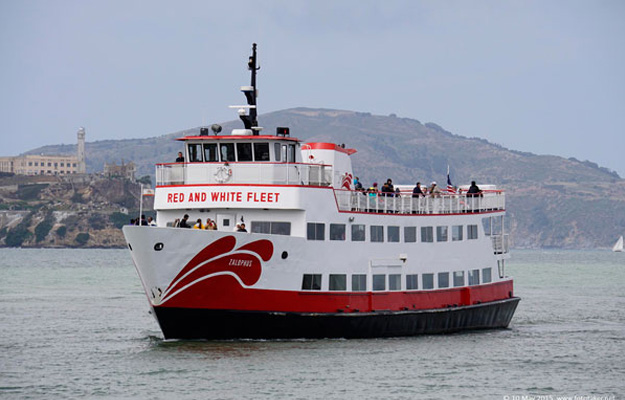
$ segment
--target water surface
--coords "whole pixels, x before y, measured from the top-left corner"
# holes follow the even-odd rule
[[[625,254],[602,251],[516,251],[507,265],[507,274],[515,277],[515,293],[523,298],[509,329],[403,338],[363,340],[220,341],[164,341],[156,322],[148,312],[148,305],[127,250],[0,249],[0,399],[92,398],[129,399],[239,399],[243,398],[276,399],[421,399],[502,399],[506,396],[625,396]]]

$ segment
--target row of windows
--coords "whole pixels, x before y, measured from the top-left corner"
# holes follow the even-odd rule
[[[326,231],[324,223],[307,223],[307,240],[325,240],[325,233]],[[329,229],[329,240],[335,240],[342,241],[346,240],[346,224],[330,224]],[[366,237],[366,226],[363,224],[351,224],[351,241],[365,241]],[[370,225],[370,242],[385,242],[385,234],[384,226]],[[386,242],[400,242],[400,226],[386,226]],[[407,243],[413,243],[417,241],[417,227],[413,226],[406,226],[403,230],[404,234],[403,241]],[[420,232],[421,242],[434,242],[434,227],[430,226],[425,226],[420,228]],[[445,242],[449,241],[449,226],[436,226],[436,242]],[[462,241],[464,236],[464,225],[453,225],[451,228],[451,241]],[[466,225],[466,235],[467,239],[478,239],[478,225]]]
[[[48,161],[47,166],[50,167],[53,165],[55,166],[53,167],[58,167],[60,163],[54,162],[55,163],[49,162]],[[40,162],[35,161],[34,164],[34,166],[39,166],[40,163],[43,168],[44,165],[45,167],[45,162],[38,163]],[[76,167],[76,163],[70,164],[71,163],[67,163],[67,167],[69,168],[71,166]],[[33,162],[29,160],[28,165],[29,166],[33,166]],[[60,167],[65,167],[65,163],[61,162],[60,165]]]
[[[62,170],[60,171],[55,171],[49,170],[45,171],[45,170],[36,171],[28,170],[27,173],[28,175],[51,174],[72,174],[76,172],[71,171],[67,171],[67,172]]]
[[[492,280],[492,268],[484,268],[482,269],[474,269],[467,271],[456,271],[451,274],[449,272],[431,273],[426,273],[421,275],[421,288],[426,290],[435,288],[435,275],[438,284],[436,288],[439,289],[452,287],[472,286],[480,284],[480,272],[482,275],[481,283],[490,283]],[[372,274],[372,291],[386,291],[419,290],[419,274],[405,274],[405,285],[402,289],[402,274]],[[328,289],[331,291],[347,291],[347,274],[329,274],[328,279]],[[321,290],[322,282],[322,274],[303,274],[302,290]],[[367,290],[367,274],[353,274],[351,277],[351,291],[358,292]]]
[[[270,161],[270,143],[249,143],[241,142],[239,143],[219,143],[191,144],[188,145],[189,162],[254,162]],[[283,161],[288,162],[295,162],[296,158],[296,148],[294,144],[284,144],[275,142],[274,144],[274,154],[273,161],[279,162]]]

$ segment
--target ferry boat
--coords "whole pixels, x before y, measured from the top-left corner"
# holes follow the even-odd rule
[[[457,332],[462,330],[507,328],[520,299],[514,296],[512,279],[504,274],[508,250],[508,235],[504,232],[505,193],[496,189],[485,190],[480,196],[447,192],[436,196],[412,197],[412,191],[388,197],[355,189],[351,159],[356,150],[332,143],[319,142],[305,143],[291,136],[288,127],[277,128],[275,134],[264,134],[257,121],[256,90],[257,55],[255,43],[248,64],[252,85],[241,87],[248,104],[236,107],[245,127],[220,135],[221,127],[201,128],[199,134],[182,137],[185,162],[157,164],[154,205],[157,227],[125,226],[122,230],[152,311],[166,339],[369,338]],[[174,226],[186,214],[190,224],[215,220],[217,229],[186,229]],[[247,232],[236,228],[245,223]]]

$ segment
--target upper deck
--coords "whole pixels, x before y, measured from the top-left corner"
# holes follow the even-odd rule
[[[247,105],[230,107],[237,108],[245,129],[235,129],[229,134],[218,135],[223,128],[216,124],[211,126],[212,136],[207,127],[200,128],[199,135],[186,136],[178,139],[184,143],[184,155],[172,163],[163,163],[156,166],[157,199],[172,197],[166,207],[170,209],[235,208],[266,208],[267,204],[256,204],[243,200],[235,202],[223,200],[217,204],[209,199],[235,189],[242,195],[249,195],[249,199],[255,199],[255,193],[262,197],[263,187],[272,186],[276,201],[271,203],[272,209],[286,209],[309,210],[319,207],[345,212],[401,214],[450,214],[492,212],[505,210],[505,197],[502,191],[494,190],[484,191],[483,195],[474,197],[459,193],[442,193],[424,197],[413,197],[411,191],[399,193],[369,193],[354,190],[351,156],[356,150],[332,143],[303,143],[289,135],[289,127],[277,127],[275,135],[261,134],[263,128],[257,125],[256,55],[254,46],[248,65],[251,75],[251,85],[240,88],[247,100]],[[308,189],[319,188],[316,196],[311,196]],[[207,201],[182,201],[190,198],[205,199]]]
[[[189,185],[237,184],[254,185],[292,185],[315,186],[330,186],[333,180],[332,175],[333,170],[331,166],[317,164],[266,162],[261,163],[251,162],[239,162],[235,163],[173,163],[157,164],[156,169],[156,186]]]

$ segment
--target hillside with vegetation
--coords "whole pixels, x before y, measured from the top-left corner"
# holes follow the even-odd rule
[[[365,185],[391,177],[394,182],[414,185],[416,181],[445,183],[448,165],[453,183],[460,186],[474,180],[481,184],[494,184],[506,190],[512,244],[517,248],[608,248],[625,230],[625,181],[615,173],[592,162],[511,150],[483,139],[456,135],[433,123],[424,123],[413,119],[342,110],[295,108],[261,115],[259,121],[268,134],[274,134],[276,126],[289,126],[292,135],[306,141],[326,141],[345,145],[358,151],[353,157],[354,172]],[[111,140],[86,143],[87,171],[95,172],[102,169],[105,162],[133,161],[137,166],[137,175],[154,175],[154,164],[160,162],[172,162],[183,145],[173,139],[180,136],[199,133],[199,127],[175,133],[146,139]],[[75,146],[48,146],[33,150],[32,153],[62,154],[75,152]],[[223,133],[242,126],[238,120],[223,124]]]
[[[12,247],[87,248],[118,248],[126,245],[120,228],[138,215],[140,185],[123,178],[116,177],[110,178],[95,174],[87,176],[59,178],[51,176],[8,176],[0,177],[0,246]],[[149,211],[152,206],[151,199],[147,199],[144,204]]]

